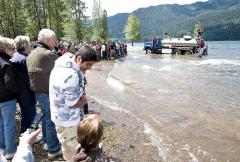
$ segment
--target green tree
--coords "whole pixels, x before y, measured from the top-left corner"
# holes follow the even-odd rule
[[[18,35],[23,34],[25,33],[26,21],[26,17],[24,13],[24,10],[22,5],[21,0],[0,0],[0,35],[1,35],[12,38],[16,37]]]
[[[66,18],[67,14],[67,4],[68,3],[63,0],[28,0],[26,1],[22,1],[26,9],[27,19],[27,25],[26,34],[30,36],[30,37],[36,41],[38,32],[43,28],[49,28],[53,30],[56,34],[57,39],[60,40],[60,38],[64,36],[64,21]]]
[[[105,10],[102,11],[101,5],[99,0],[93,0],[93,5],[92,18],[93,22],[92,25],[92,40],[103,41],[108,41],[109,33],[108,23],[107,16],[107,11]]]
[[[101,16],[101,25],[100,29],[101,27],[100,32],[100,36],[101,40],[106,41],[104,42],[108,41],[109,35],[108,21],[107,18],[107,12],[108,11],[104,10]]]
[[[28,17],[27,20],[27,30],[26,28],[27,33],[25,33],[31,37],[31,39],[36,40],[37,38],[38,31],[43,28],[48,26],[44,26],[41,24],[45,24],[44,22],[43,10],[45,9],[42,9],[43,4],[42,2],[44,1],[40,0],[38,1],[36,0],[26,0],[28,1],[23,1],[24,5],[24,8],[26,8],[27,13],[26,13]],[[50,6],[49,8],[51,8]]]
[[[101,39],[101,15],[102,11],[100,1],[98,0],[93,0],[92,18],[93,21],[92,26],[92,33],[93,31],[92,39],[95,40],[100,41]]]
[[[82,41],[84,38],[86,34],[87,26],[86,28],[87,16],[84,15],[84,13],[86,9],[85,3],[80,0],[73,0],[71,5],[72,15],[70,17],[70,22],[72,22],[72,28],[74,32],[75,38],[76,39],[80,41]]]
[[[194,33],[194,37],[197,37],[202,36],[203,32],[203,27],[200,21],[197,21],[194,26],[194,31],[193,31]]]
[[[92,38],[92,26],[88,25],[86,27],[86,33],[84,37],[84,41],[89,42],[91,42]]]
[[[131,41],[132,43],[132,47],[133,45],[133,41],[135,41],[140,40],[141,36],[140,26],[140,22],[138,18],[135,15],[131,14],[128,17],[128,19],[124,29],[124,31],[126,39]]]
[[[86,22],[87,18],[84,14],[86,9],[85,4],[82,0],[67,0],[69,1],[61,0],[0,0],[0,35],[13,38],[19,35],[28,35],[32,40],[36,40],[39,31],[43,28],[49,28],[53,30],[56,34],[57,39],[59,40],[65,36],[71,36],[70,38],[81,40],[85,37],[85,33],[87,32]]]

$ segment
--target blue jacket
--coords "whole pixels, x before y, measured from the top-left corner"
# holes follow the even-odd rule
[[[34,102],[35,100],[35,96],[34,92],[30,89],[28,73],[26,63],[27,54],[25,54],[21,52],[15,52],[11,60],[13,64],[16,68],[18,72],[18,77],[20,81],[20,91],[18,99],[24,99],[24,102]]]
[[[28,73],[26,63],[27,54],[21,53],[23,52],[16,52],[11,59],[11,61],[15,66],[20,73],[22,75],[18,76],[22,78],[19,79],[22,79],[26,81],[26,82],[24,83],[29,84],[29,83]]]

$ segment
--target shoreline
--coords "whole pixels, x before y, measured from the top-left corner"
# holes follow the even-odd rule
[[[145,133],[144,127],[144,123],[132,115],[123,111],[113,110],[102,105],[98,103],[91,98],[89,104],[90,109],[90,113],[94,113],[99,114],[102,118],[104,125],[104,136],[103,141],[104,147],[104,151],[109,158],[116,162],[121,161],[128,162],[132,161],[143,162],[149,161],[154,162],[152,161],[160,162],[158,154],[159,154],[157,149],[151,143],[149,135]]]
[[[143,47],[137,46],[128,46],[127,49],[128,52],[138,53],[141,54],[145,54],[145,50],[144,52]]]

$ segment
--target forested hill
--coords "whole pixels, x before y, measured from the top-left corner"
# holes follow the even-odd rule
[[[142,40],[149,40],[150,37],[154,35],[161,35],[165,32],[168,32],[170,36],[180,36],[186,34],[193,31],[194,26],[195,22],[199,20],[202,24],[204,28],[205,39],[210,40],[240,40],[240,0],[210,0],[206,2],[198,2],[188,5],[179,5],[175,4],[171,5],[165,5],[153,6],[146,8],[141,8],[134,11],[133,13],[137,16],[141,23]],[[108,18],[110,33],[110,38],[124,38],[123,30],[127,20],[128,14],[124,13],[112,16]]]

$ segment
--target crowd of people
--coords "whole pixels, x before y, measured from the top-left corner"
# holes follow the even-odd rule
[[[42,29],[38,35],[38,41],[32,45],[28,36],[17,36],[14,40],[6,37],[0,37],[0,161],[9,160],[20,162],[23,161],[34,161],[34,156],[32,152],[31,146],[37,138],[41,129],[32,132],[27,131],[34,119],[36,112],[36,104],[39,104],[42,114],[42,125],[41,130],[42,134],[42,139],[45,143],[44,148],[47,152],[50,159],[54,158],[60,155],[67,161],[109,161],[103,153],[103,149],[101,144],[103,136],[103,126],[100,116],[93,114],[88,114],[87,96],[85,91],[86,81],[85,73],[89,69],[100,59],[115,59],[127,55],[127,47],[125,43],[105,43],[93,42],[89,45],[84,45],[80,43],[60,42],[58,46],[55,34],[51,29]],[[21,135],[18,149],[16,142],[16,105],[18,102],[21,112]]]
[[[118,42],[105,42],[103,41],[102,43],[98,41],[94,41],[89,44],[96,52],[98,60],[112,60],[117,59],[123,57],[127,55],[127,45],[125,42],[121,42],[117,41]],[[82,45],[82,43],[77,42],[73,42],[61,41],[56,49],[59,56],[61,56],[67,52],[69,50],[76,52]]]

